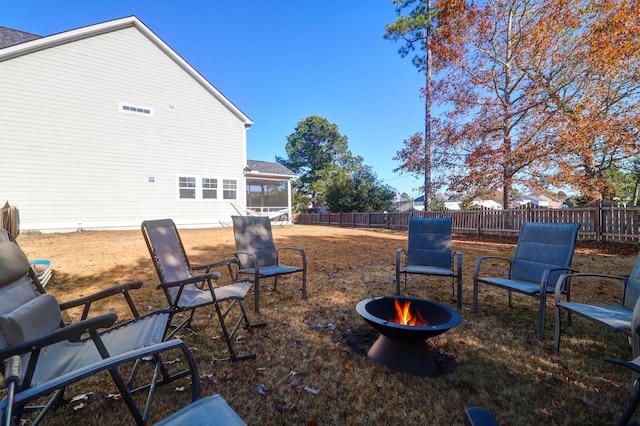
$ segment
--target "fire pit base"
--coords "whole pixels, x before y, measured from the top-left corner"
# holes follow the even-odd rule
[[[367,355],[369,359],[396,372],[402,372],[422,377],[435,377],[437,373],[436,366],[431,349],[425,340],[411,341],[406,341],[389,338],[381,334],[380,336],[368,351]]]

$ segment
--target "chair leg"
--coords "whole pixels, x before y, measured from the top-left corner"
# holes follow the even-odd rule
[[[540,295],[539,313],[538,324],[538,339],[543,341],[544,334],[544,330],[546,318],[546,293]]]
[[[302,283],[302,296],[303,300],[306,300],[307,298],[306,283],[307,279],[306,274],[306,265],[303,269],[302,274],[303,272]]]
[[[257,354],[253,353],[239,355],[236,354],[232,341],[240,325],[244,323],[245,327],[249,329],[255,327],[259,327],[266,326],[266,322],[251,324],[248,320],[242,299],[233,299],[223,313],[219,303],[214,303],[215,309],[219,319],[225,340],[229,350],[230,358],[220,359],[221,360],[226,360],[235,361],[255,358]],[[232,331],[230,333],[226,324],[225,319],[227,315],[234,305],[235,303],[239,303],[241,312],[241,316],[235,325]]]
[[[555,323],[554,344],[554,349],[558,352],[560,348],[560,344],[561,322],[561,314],[560,309],[559,307],[555,307]]]
[[[476,276],[474,276],[473,281],[473,287],[472,308],[472,312],[475,313],[477,312],[478,292],[478,281]]]
[[[260,284],[259,279],[259,275],[255,275],[254,280],[254,311],[255,313],[259,313],[259,286]]]
[[[640,384],[637,379],[634,382],[634,389],[631,397],[624,410],[622,414],[616,423],[616,426],[626,426],[630,424],[639,424],[635,421],[630,423],[632,416],[640,402]]]

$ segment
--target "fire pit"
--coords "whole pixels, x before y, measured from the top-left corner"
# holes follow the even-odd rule
[[[458,312],[442,304],[417,298],[397,296],[364,299],[356,305],[356,312],[381,334],[377,341],[372,345],[367,354],[368,358],[395,371],[405,372],[413,375],[434,377],[437,371],[431,350],[425,339],[444,333],[461,322],[461,318]]]

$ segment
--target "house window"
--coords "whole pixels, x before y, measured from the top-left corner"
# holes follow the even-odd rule
[[[217,199],[217,179],[207,178],[202,178],[202,195],[203,199]]]
[[[140,115],[151,117],[153,116],[153,109],[151,108],[133,105],[128,103],[120,102],[119,105],[119,111],[124,113]]]
[[[228,179],[223,179],[223,199],[234,200],[237,198],[237,182],[236,180]]]
[[[179,199],[196,199],[196,177],[184,177],[180,176],[178,180],[179,192]]]

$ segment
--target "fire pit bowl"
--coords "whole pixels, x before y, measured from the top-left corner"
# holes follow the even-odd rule
[[[425,339],[440,335],[461,322],[459,313],[445,305],[439,303],[416,298],[397,296],[390,296],[365,299],[356,305],[356,310],[360,316],[382,334],[369,350],[367,354],[368,358],[395,371],[405,372],[413,375],[434,377],[437,373],[431,350]]]

